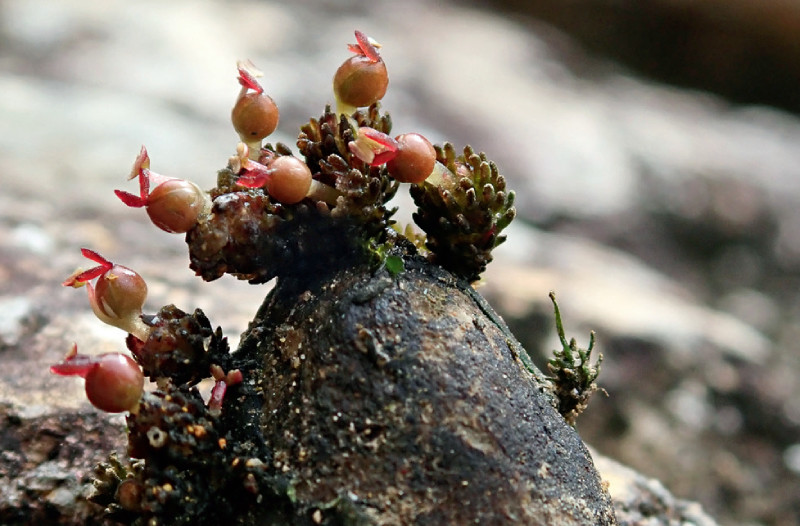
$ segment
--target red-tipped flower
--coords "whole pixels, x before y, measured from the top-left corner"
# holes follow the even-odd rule
[[[143,394],[144,376],[138,365],[128,356],[118,353],[109,353],[96,356],[82,355],[77,353],[77,345],[73,345],[72,349],[62,361],[49,367],[52,373],[64,376],[79,376],[85,379],[85,389],[88,400],[97,408],[110,413],[116,413],[126,411],[135,411]]]
[[[250,159],[240,159],[242,172],[236,184],[250,188],[256,188],[265,187],[268,194],[282,204],[296,204],[306,197],[311,186],[312,180],[312,174],[306,163],[291,155],[273,157],[266,166]]]
[[[114,264],[96,252],[82,247],[82,254],[99,265],[88,270],[77,272],[65,280],[61,285],[76,287],[86,285],[90,304],[94,313],[101,321],[129,332],[144,342],[147,338],[150,329],[141,319],[142,309],[147,293],[146,283],[138,273],[126,267]],[[92,286],[91,280],[97,278],[96,286]]]
[[[254,155],[258,155],[262,140],[274,132],[279,122],[279,111],[273,99],[265,93],[263,88],[255,78],[259,73],[250,63],[239,62],[237,66],[239,74],[238,80],[242,87],[231,113],[232,124],[242,140],[253,150]]]
[[[369,106],[382,99],[386,92],[388,85],[388,75],[386,67],[377,50],[378,44],[359,31],[355,31],[357,44],[347,46],[355,55],[344,62],[337,70],[333,82],[334,93],[336,98],[338,112],[350,115],[356,108]]]
[[[146,150],[143,145],[133,167],[131,178],[138,177],[139,181],[140,191],[138,196],[122,190],[115,190],[115,194],[128,206],[137,208],[145,207],[149,217],[155,225],[165,231],[172,233],[185,233],[196,225],[200,215],[207,212],[210,206],[208,196],[195,184],[185,180],[163,176],[149,170],[150,160]]]

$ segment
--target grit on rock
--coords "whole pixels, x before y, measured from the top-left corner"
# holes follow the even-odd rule
[[[548,291],[557,291],[570,336],[596,330],[605,359],[599,381],[610,396],[598,396],[577,424],[582,437],[600,453],[599,469],[609,481],[620,524],[714,524],[698,507],[672,497],[696,500],[723,524],[800,525],[800,358],[797,352],[800,254],[800,119],[767,107],[735,106],[717,97],[633,78],[616,66],[586,55],[570,38],[546,26],[457,5],[428,5],[421,2],[174,2],[102,3],[5,0],[0,5],[0,304],[1,403],[0,508],[43,499],[55,511],[85,489],[89,455],[121,446],[85,409],[81,384],[52,379],[45,366],[58,360],[75,340],[94,353],[121,350],[119,332],[95,324],[83,297],[58,285],[81,263],[78,248],[86,245],[148,276],[152,311],[162,303],[201,307],[229,334],[241,333],[270,286],[250,286],[228,277],[207,286],[189,272],[182,240],[153,230],[144,217],[115,202],[113,188],[133,189],[125,179],[142,142],[147,145],[157,172],[188,178],[208,188],[238,141],[226,118],[237,94],[231,88],[236,58],[249,58],[265,72],[264,83],[282,111],[277,140],[293,145],[297,127],[331,101],[330,75],[355,27],[380,40],[392,83],[383,105],[393,115],[396,132],[421,131],[436,144],[445,139],[488,152],[517,193],[518,220],[479,289],[501,313],[540,366],[557,343],[553,327]],[[627,471],[601,455],[621,460],[644,475]]]

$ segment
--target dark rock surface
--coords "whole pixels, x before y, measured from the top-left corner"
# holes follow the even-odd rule
[[[252,340],[265,358],[263,388],[265,395],[264,437],[280,469],[297,476],[293,499],[302,504],[332,502],[344,493],[353,494],[353,507],[377,524],[459,524],[616,525],[611,501],[579,436],[557,411],[541,371],[528,371],[520,355],[521,349],[505,327],[464,282],[420,259],[407,259],[404,271],[394,279],[386,272],[372,276],[357,267],[315,281],[281,279],[267,299],[251,332],[260,335],[244,340],[241,354]]]
[[[800,524],[800,363],[797,350],[800,261],[800,120],[771,108],[734,106],[717,97],[630,78],[608,63],[593,61],[563,34],[461,6],[380,2],[214,3],[103,3],[4,0],[0,5],[0,358],[0,398],[24,418],[74,412],[83,407],[80,382],[51,378],[45,369],[76,341],[85,353],[122,350],[122,334],[95,321],[82,294],[58,285],[82,261],[77,248],[87,245],[145,275],[150,287],[150,311],[171,302],[185,309],[200,307],[230,335],[241,332],[268,290],[226,278],[206,286],[190,274],[183,240],[152,229],[143,215],[120,206],[111,190],[133,186],[124,180],[141,143],[148,145],[156,172],[189,178],[209,187],[238,140],[226,120],[236,92],[234,60],[249,56],[266,74],[263,82],[281,108],[280,140],[292,145],[297,126],[331,100],[330,79],[357,27],[382,41],[392,83],[384,105],[393,114],[396,132],[420,131],[437,143],[445,139],[489,152],[518,194],[520,216],[479,289],[501,311],[527,349],[548,352],[556,343],[554,334],[528,328],[552,326],[547,291],[557,291],[570,336],[581,338],[594,328],[606,358],[600,380],[611,396],[596,399],[579,421],[579,430],[590,445],[660,481],[679,497],[697,500],[724,524]],[[692,507],[670,503],[668,507],[692,525]],[[650,524],[646,512],[629,524]]]
[[[738,102],[776,105],[797,112],[800,108],[800,97],[797,89],[800,84],[800,49],[796,44],[797,29],[800,25],[800,5],[791,1],[761,2],[749,0],[705,0],[690,2],[663,0],[640,2],[633,0],[497,0],[490,3],[497,9],[520,17],[535,17],[527,22],[542,20],[567,32],[593,52],[610,57],[650,77],[682,86],[713,91]]]
[[[25,409],[4,403],[0,408],[0,445],[3,450],[0,467],[0,523],[7,525],[50,524],[95,524],[101,521],[101,509],[85,500],[92,490],[91,479],[95,466],[106,459],[111,451],[124,452],[124,437],[119,419],[115,420],[91,410],[76,412],[66,411],[35,415],[26,413]]]

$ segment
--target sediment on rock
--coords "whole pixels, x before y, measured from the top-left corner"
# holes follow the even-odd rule
[[[300,511],[325,519],[348,517],[358,522],[381,524],[411,523],[460,524],[475,521],[485,524],[615,524],[611,501],[580,438],[555,409],[540,372],[522,362],[521,349],[497,315],[463,282],[419,259],[406,259],[404,271],[394,277],[384,270],[374,273],[359,269],[346,270],[312,284],[284,278],[266,300],[239,352],[259,354],[264,357],[264,406],[262,427],[267,446],[273,451],[273,467],[292,479],[290,492]]]

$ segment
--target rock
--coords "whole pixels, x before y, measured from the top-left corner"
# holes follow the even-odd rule
[[[766,4],[749,0],[701,0],[688,4],[659,0],[643,5],[637,2],[585,1],[561,2],[557,1],[524,2],[516,0],[497,0],[492,6],[524,17],[536,27],[545,21],[568,33],[584,46],[594,52],[623,63],[646,76],[670,83],[715,92],[739,102],[774,105],[796,111],[800,108],[796,94],[800,78],[797,74],[800,55],[794,44],[796,26],[800,18],[800,10],[796,4],[789,2]]]
[[[618,526],[670,525],[677,524],[684,526],[714,526],[718,523],[705,513],[697,503],[678,499],[668,492],[660,482],[654,479],[650,479],[607,457],[593,453],[596,465],[608,486],[614,505]]]
[[[490,308],[448,273],[409,257],[403,272],[393,279],[385,272],[371,275],[358,266],[319,280],[279,280],[239,351],[265,357],[263,434],[277,467],[292,476],[295,502],[309,509],[352,493],[352,509],[374,524],[446,524],[518,522],[522,524],[615,524],[612,508],[589,457],[574,431],[556,411],[541,372],[527,370],[515,341]]]
[[[3,426],[0,435],[4,451],[0,459],[0,519],[8,526],[33,524],[46,525],[82,525],[107,524],[101,517],[101,507],[89,503],[84,499],[93,491],[88,476],[96,463],[104,460],[108,451],[122,451],[124,444],[124,431],[119,419],[92,412],[61,411],[49,415],[29,416],[19,407],[4,405],[2,409]],[[659,483],[593,451],[594,462],[608,486],[619,525],[672,524],[677,521],[687,526],[712,526],[716,524],[695,504],[676,499]]]
[[[102,509],[85,500],[92,490],[91,478],[95,466],[113,451],[123,451],[124,437],[120,419],[109,418],[91,411],[74,412],[60,411],[34,416],[21,407],[4,403],[0,407],[0,445],[3,451],[0,461],[0,521],[8,526],[35,524],[62,525],[101,524]]]

